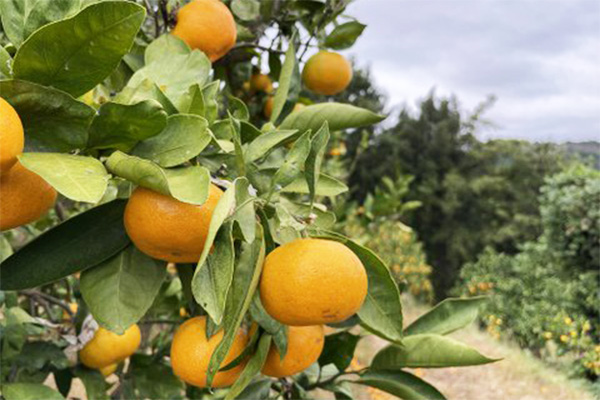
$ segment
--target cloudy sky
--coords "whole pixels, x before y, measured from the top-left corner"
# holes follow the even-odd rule
[[[359,65],[370,66],[378,87],[387,94],[390,104],[412,107],[434,87],[439,95],[456,94],[464,110],[472,110],[491,93],[499,99],[487,115],[497,126],[480,133],[481,138],[498,137],[560,142],[569,141],[600,140],[600,0],[357,0],[347,12],[368,26],[354,47],[345,53],[356,55]]]

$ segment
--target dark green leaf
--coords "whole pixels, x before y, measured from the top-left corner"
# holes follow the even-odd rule
[[[0,79],[7,79],[11,77],[12,75],[11,67],[12,63],[12,59],[9,53],[3,48],[5,47],[0,46]]]
[[[61,153],[29,153],[22,154],[19,158],[22,165],[40,176],[64,196],[74,201],[86,202],[95,204],[101,200],[106,190],[110,176],[101,162],[95,158]]]
[[[0,268],[2,279],[0,283],[0,290],[18,290],[35,287],[52,282],[79,271],[98,265],[118,253],[130,243],[123,224],[123,215],[126,202],[121,200],[115,200],[94,208],[68,220],[39,236],[18,251],[3,262]]]
[[[139,399],[183,399],[184,384],[173,373],[171,368],[158,360],[152,355],[135,354],[131,359],[131,379],[130,381],[134,388]],[[135,398],[126,396],[123,398]]]
[[[142,186],[166,195],[169,195],[180,201],[192,204],[202,205],[208,197],[208,193],[210,182],[210,173],[206,168],[199,166],[195,166],[172,169],[163,169],[159,166],[151,161],[128,155],[116,150],[107,160],[105,165],[110,172],[116,175]]]
[[[226,395],[225,400],[231,400],[236,399],[239,394],[248,386],[251,381],[261,370],[265,362],[271,346],[271,336],[265,333],[260,339],[256,353],[250,358],[243,371],[239,377],[232,386]]]
[[[403,346],[391,345],[381,350],[375,357],[372,362],[371,367],[378,370],[396,370],[404,368],[441,368],[455,366],[465,366],[486,364],[499,360],[486,357],[482,355],[476,350],[466,345],[446,336],[431,334],[419,334],[405,337],[403,340]]]
[[[317,131],[326,120],[329,125],[329,130],[333,131],[370,125],[377,123],[386,118],[369,110],[360,108],[347,104],[328,102],[308,106],[301,109],[288,115],[280,125],[279,129],[297,129],[302,132],[308,130]]]
[[[266,311],[263,306],[259,295],[257,293],[254,297],[250,306],[250,313],[254,321],[273,337],[274,342],[279,352],[281,358],[285,357],[287,350],[287,340],[288,328],[286,325],[282,324],[270,316]]]
[[[137,156],[148,159],[163,167],[171,167],[179,165],[198,155],[210,142],[212,138],[208,129],[208,124],[207,120],[199,116],[190,114],[178,114],[168,117],[166,128],[159,134],[143,141],[137,144],[132,153]]]
[[[13,65],[14,74],[16,78],[56,87],[77,97],[88,91],[104,80],[117,66],[122,58],[130,49],[145,16],[144,8],[132,2],[112,1],[104,1],[87,7],[73,17],[44,26],[31,35],[18,50]]]
[[[159,103],[155,100],[145,100],[131,105],[109,102],[102,105],[92,123],[89,131],[88,148],[115,148],[124,151],[129,151],[137,142],[157,135],[164,129],[167,123],[167,114]]]
[[[445,335],[462,328],[472,323],[477,317],[479,308],[483,303],[487,301],[487,297],[464,298],[466,299],[453,298],[445,299],[425,314],[421,316],[403,331],[405,335],[410,335],[426,333]]]
[[[166,266],[164,262],[153,259],[142,253],[135,246],[131,245],[114,257],[95,267],[88,269],[81,274],[80,285],[81,294],[95,319],[102,327],[121,335],[128,328],[140,320],[152,304],[166,276]]]
[[[0,92],[3,98],[13,106],[21,118],[24,127],[26,139],[26,151],[51,151],[66,152],[76,149],[82,149],[87,145],[88,128],[95,113],[93,108],[75,99],[68,94],[52,88],[42,86],[29,82],[14,80],[0,81]]]
[[[351,21],[337,26],[326,38],[324,42],[325,46],[332,49],[341,50],[351,47],[362,33],[366,26],[356,21]]]
[[[75,368],[75,376],[81,380],[85,388],[87,398],[91,400],[108,400],[109,398],[107,391],[109,387],[101,373],[97,370],[94,370],[82,367]]]
[[[361,376],[359,380],[352,382],[373,387],[391,394],[399,398],[406,400],[445,400],[445,397],[434,387],[426,382],[415,376],[406,372],[400,371],[392,371],[373,372],[369,371]]]
[[[272,381],[269,379],[262,379],[249,384],[236,398],[238,400],[265,400],[269,398]]]
[[[243,238],[247,242],[253,242],[255,238],[256,222],[256,215],[254,205],[255,198],[250,193],[250,182],[245,178],[241,178],[236,181],[235,193],[236,201],[236,208],[233,217],[240,232]]]
[[[329,364],[334,364],[339,371],[344,371],[349,367],[354,355],[354,352],[357,344],[361,337],[347,332],[341,332],[334,334],[325,336],[325,343],[323,351],[320,356],[318,361],[320,366],[325,366]]]

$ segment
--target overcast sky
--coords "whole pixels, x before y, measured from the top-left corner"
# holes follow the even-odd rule
[[[518,138],[541,141],[573,141],[600,140],[600,0],[358,0],[348,8],[348,13],[368,26],[353,48],[344,53],[356,55],[359,65],[370,65],[377,85],[389,97],[389,104],[413,107],[435,86],[438,95],[456,94],[464,110],[471,110],[492,93],[499,98],[487,115],[498,127],[481,132],[480,137]]]

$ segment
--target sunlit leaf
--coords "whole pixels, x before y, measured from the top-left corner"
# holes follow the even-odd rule
[[[487,297],[475,297],[471,298],[449,298],[442,301],[426,313],[421,316],[403,331],[405,335],[410,335],[426,333],[445,335],[462,328],[472,323],[477,317],[480,306],[487,301]]]

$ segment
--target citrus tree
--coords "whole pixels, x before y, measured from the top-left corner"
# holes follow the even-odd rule
[[[2,303],[2,395],[8,400],[27,398],[60,399],[70,391],[74,377],[82,381],[89,398],[248,398],[311,398],[315,389],[333,392],[337,398],[353,398],[353,385],[371,386],[405,399],[442,399],[442,393],[405,369],[484,364],[495,361],[445,335],[473,321],[482,298],[446,300],[406,328],[403,323],[400,293],[386,265],[368,249],[329,229],[336,221],[327,208],[328,200],[348,190],[343,182],[321,171],[331,132],[377,123],[385,117],[351,105],[331,102],[312,104],[299,97],[303,87],[326,96],[343,91],[352,78],[351,65],[335,51],[351,46],[365,27],[344,13],[348,0],[306,1],[205,0],[179,1],[8,0],[0,2],[2,32],[0,52],[0,223],[2,231],[1,299]],[[390,343],[366,367],[350,368],[359,340],[373,334]],[[304,55],[318,46],[319,50],[304,64]],[[259,71],[268,64],[269,74]]]

